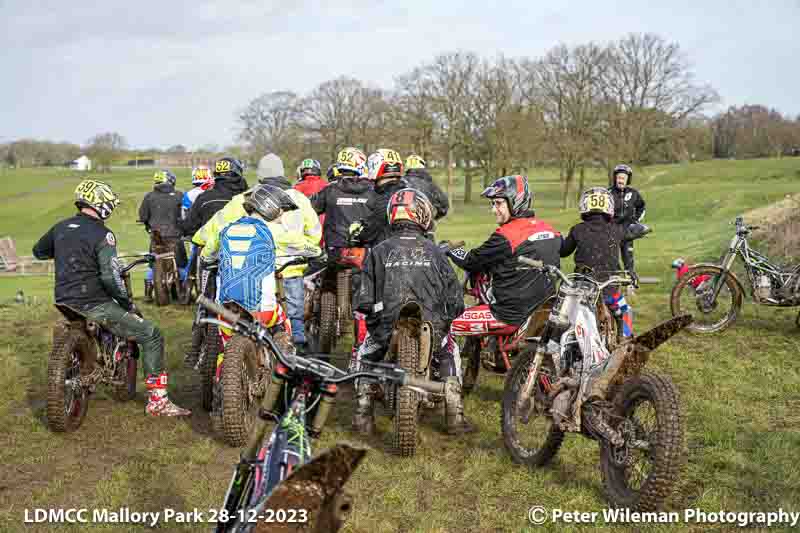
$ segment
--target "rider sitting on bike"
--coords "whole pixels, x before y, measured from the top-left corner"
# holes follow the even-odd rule
[[[579,201],[579,210],[582,222],[572,227],[567,237],[563,240],[560,251],[561,258],[575,253],[575,273],[590,274],[598,281],[606,281],[611,273],[620,270],[619,260],[622,243],[632,237],[629,229],[612,222],[614,210],[614,199],[606,188],[594,187],[583,192]],[[623,295],[616,287],[609,286],[604,289],[604,301],[615,315],[622,317],[623,337],[633,337],[632,312]]]
[[[438,187],[431,176],[426,169],[426,163],[424,159],[416,154],[412,154],[406,160],[405,166],[406,172],[404,179],[410,187],[422,191],[430,200],[435,209],[434,220],[438,220],[446,215],[449,209],[449,202],[447,194]]]
[[[160,170],[155,173],[153,179],[154,183],[153,190],[146,194],[139,208],[139,222],[143,223],[148,233],[158,230],[163,240],[175,240],[175,261],[179,269],[185,268],[187,261],[185,249],[179,239],[181,232],[179,228],[181,217],[181,199],[184,193],[175,189],[176,177],[170,170]],[[147,272],[145,282],[145,295],[146,301],[152,301],[153,285],[153,271],[151,267]],[[150,252],[154,251],[151,241]]]
[[[149,392],[145,413],[155,416],[189,416],[191,411],[180,408],[169,400],[167,393],[168,376],[164,364],[164,341],[160,331],[154,323],[141,317],[126,289],[120,273],[121,268],[117,255],[115,235],[104,224],[119,203],[118,197],[107,183],[85,178],[75,190],[77,214],[56,224],[33,247],[33,255],[40,260],[55,259],[55,301],[102,325],[121,338],[133,337],[140,347],[146,387]]]
[[[201,193],[211,188],[214,183],[214,179],[208,167],[204,165],[200,165],[192,169],[192,182],[193,188],[183,194],[181,219],[184,220],[187,218],[192,205]],[[186,279],[197,259],[197,246],[192,243],[190,257],[186,269],[183,270],[181,274],[182,279]]]
[[[245,215],[233,221],[222,229],[217,241],[215,235],[203,251],[211,247],[219,249],[219,288],[218,301],[222,303],[235,302],[266,327],[281,326],[290,334],[291,328],[287,328],[288,320],[276,298],[275,259],[276,247],[268,224],[277,220],[285,212],[299,209],[293,200],[280,188],[269,185],[258,185],[247,197],[243,204]],[[290,349],[288,338],[282,339],[276,333],[276,341],[280,341],[283,349]],[[230,339],[230,332],[223,331],[223,343]]]
[[[277,220],[270,222],[269,227],[273,234],[279,257],[276,262],[279,267],[291,260],[293,256],[316,257],[321,254],[320,243],[322,232],[320,221],[309,200],[303,193],[293,188],[284,174],[284,165],[277,155],[270,153],[261,158],[257,170],[259,183],[278,187],[286,193],[297,206],[296,210],[285,213]],[[286,301],[287,313],[291,323],[293,342],[301,353],[305,352],[307,345],[304,326],[304,301],[305,289],[303,277],[308,267],[303,264],[286,267],[281,273]]]
[[[548,265],[560,266],[559,250],[562,236],[551,225],[535,218],[532,208],[533,195],[529,190],[527,178],[520,175],[501,177],[483,191],[482,196],[491,200],[492,209],[499,227],[486,242],[468,252],[462,248],[451,249],[448,253],[453,262],[470,273],[485,273],[490,277],[489,304],[482,304],[468,308],[463,315],[453,321],[452,330],[455,335],[481,335],[524,324],[533,310],[553,294],[554,286],[550,278],[543,272],[531,269],[518,269],[518,257],[522,256],[539,260]]]
[[[344,264],[342,260],[352,246],[350,234],[351,225],[368,217],[375,194],[372,181],[365,179],[366,171],[366,157],[362,151],[353,147],[346,147],[338,153],[335,169],[338,179],[311,197],[312,206],[319,215],[324,214],[323,238],[327,254],[328,268],[324,274],[323,284],[329,288],[335,285],[337,272]],[[362,319],[356,319],[359,324],[355,346],[363,341],[367,329]],[[354,295],[358,291],[359,273],[355,271],[350,281]]]
[[[372,249],[366,261],[358,298],[358,309],[366,315],[368,334],[358,350],[355,367],[362,360],[381,361],[386,353],[394,328],[403,307],[410,302],[418,303],[423,311],[423,320],[433,323],[435,354],[441,377],[446,383],[446,420],[448,433],[453,434],[468,432],[474,429],[463,414],[457,347],[449,335],[451,321],[463,312],[464,307],[461,286],[445,254],[424,235],[433,222],[433,206],[422,192],[412,189],[402,189],[391,196],[387,210],[391,231],[390,237]],[[357,386],[353,428],[362,433],[369,434],[374,430],[374,417],[369,383],[362,382]]]

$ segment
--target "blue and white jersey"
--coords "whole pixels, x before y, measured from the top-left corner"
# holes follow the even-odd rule
[[[247,310],[254,312],[275,310],[277,306],[275,276],[275,246],[271,232],[265,222],[245,215],[224,228],[220,236],[219,269],[219,299],[220,303],[235,302]]]
[[[184,193],[182,199],[182,206],[181,213],[182,219],[186,219],[189,211],[194,202],[197,198],[204,190],[203,188],[198,186]]]

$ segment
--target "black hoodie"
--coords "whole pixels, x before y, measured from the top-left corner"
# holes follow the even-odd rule
[[[389,237],[391,233],[390,225],[387,215],[387,208],[392,195],[398,191],[409,187],[409,183],[402,179],[392,180],[375,186],[375,196],[367,205],[369,215],[366,219],[362,221],[364,225],[363,230],[357,239],[367,247],[373,247]]]
[[[220,210],[236,195],[245,192],[249,186],[244,178],[229,178],[220,176],[215,178],[214,187],[200,194],[192,205],[187,217],[180,225],[183,234],[191,236],[210,220],[216,212]]]
[[[176,237],[180,235],[178,224],[181,217],[181,205],[183,193],[175,189],[174,185],[163,183],[155,186],[153,191],[146,194],[139,208],[139,221],[144,223],[147,230],[158,229],[164,237]]]
[[[449,202],[447,194],[438,187],[433,180],[431,175],[424,169],[409,169],[403,179],[408,183],[409,187],[419,190],[425,194],[431,202],[436,211],[433,218],[438,219],[445,216],[449,209]]]
[[[368,218],[370,212],[367,206],[376,195],[371,181],[365,179],[346,176],[342,176],[339,180],[313,195],[310,200],[314,209],[317,213],[326,215],[323,230],[323,237],[327,248],[345,248],[349,246],[349,227],[354,222]]]

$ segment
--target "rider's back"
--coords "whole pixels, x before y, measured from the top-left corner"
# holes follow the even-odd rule
[[[55,258],[55,303],[67,305],[78,310],[86,310],[111,300],[101,282],[100,266],[97,255],[98,251],[106,245],[116,246],[115,235],[104,225],[103,221],[81,213],[55,224],[37,243],[33,249],[34,256],[40,259]]]
[[[610,223],[600,214],[589,214],[585,220],[571,228],[569,234],[562,244],[560,254],[563,258],[575,252],[574,260],[576,267],[583,266],[591,268],[596,274],[597,279],[602,280],[607,279],[607,273],[620,270],[620,246],[624,236],[624,230],[621,225]]]
[[[140,207],[140,221],[145,223],[150,229],[159,229],[164,236],[176,236],[180,234],[178,226],[181,216],[181,210],[183,193],[170,184],[164,183],[155,186],[153,190],[146,194]]]
[[[460,284],[445,254],[417,228],[406,227],[392,232],[391,236],[373,248],[370,252],[367,262],[368,275],[362,285],[362,294],[366,295],[358,301],[371,305],[381,302],[382,323],[390,327],[396,321],[403,306],[410,301],[421,305],[424,320],[432,321],[435,326],[446,329],[451,321],[463,312],[463,296]]]
[[[312,205],[317,213],[325,213],[326,217],[323,229],[323,236],[326,246],[334,248],[345,248],[349,246],[349,228],[352,223],[367,218],[370,212],[367,204],[375,195],[372,184],[369,180],[347,177],[343,177],[336,182],[328,186],[312,197]]]

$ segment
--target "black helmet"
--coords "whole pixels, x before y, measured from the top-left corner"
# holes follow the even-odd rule
[[[271,185],[260,184],[253,189],[245,199],[244,206],[247,211],[254,211],[261,215],[268,222],[273,221],[279,217],[282,212],[298,209],[297,205],[288,194],[278,187]]]
[[[631,185],[632,181],[633,172],[631,167],[625,164],[619,164],[614,167],[610,177],[611,186],[616,186],[616,175],[619,173],[623,173],[628,176],[627,185]]]
[[[531,209],[533,201],[533,195],[529,190],[527,177],[520,175],[501,177],[482,192],[481,196],[490,199],[501,198],[506,199],[509,206],[509,210],[512,217],[517,217],[521,215],[526,211]]]
[[[237,178],[242,178],[244,174],[244,166],[241,161],[235,158],[226,156],[216,161],[213,173],[214,179]]]

